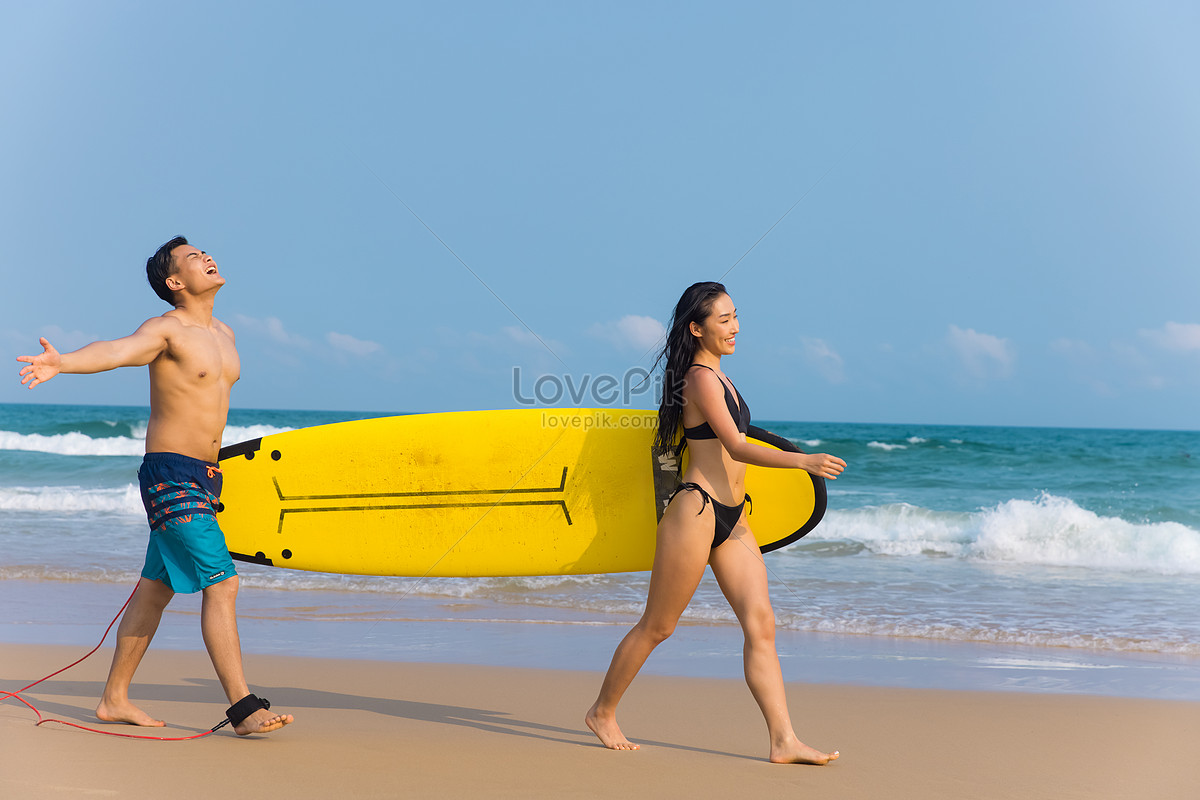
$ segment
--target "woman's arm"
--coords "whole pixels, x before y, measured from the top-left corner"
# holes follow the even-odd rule
[[[689,374],[684,391],[685,402],[695,404],[716,435],[721,444],[732,458],[740,462],[763,467],[804,469],[814,475],[835,480],[847,466],[841,458],[827,454],[810,454],[783,451],[760,446],[747,441],[738,429],[726,405],[723,384],[714,371],[696,369]]]

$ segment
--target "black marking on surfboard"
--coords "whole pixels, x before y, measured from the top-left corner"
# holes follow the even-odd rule
[[[229,459],[243,454],[247,459],[252,459],[254,454],[260,449],[262,438],[260,437],[255,439],[239,443],[234,444],[221,448],[218,455],[218,461]]]
[[[557,506],[561,508],[568,525],[573,525],[567,506],[564,501],[494,501],[496,502],[415,504],[399,505],[369,505],[282,509],[280,514],[277,532],[282,533],[286,514],[333,512],[376,511],[402,511],[447,508],[455,509],[468,508],[493,508],[501,506],[511,507],[524,506]]]
[[[802,527],[786,537],[761,547],[761,552],[765,553],[780,549],[798,540],[813,530],[823,518],[827,505],[827,491],[824,478],[812,475],[806,471],[802,473],[812,481],[814,493],[814,506],[812,514]],[[781,450],[791,452],[803,452],[787,439],[752,425],[748,429],[747,435]]]
[[[411,497],[428,497],[466,495],[499,495],[553,492],[564,492],[569,468],[563,467],[560,483],[557,487],[490,489],[474,489],[406,492],[362,493],[338,494],[284,495],[277,478],[272,478],[280,501],[354,500]]]
[[[681,451],[674,447],[662,447],[652,446],[650,450],[657,520],[661,520],[671,496],[680,483],[681,463],[682,465]]]
[[[277,532],[282,533],[285,519],[287,514],[304,513],[370,511],[395,511],[462,508],[481,508],[529,506],[559,506],[569,526],[573,524],[569,511],[564,500],[505,500],[506,496],[542,493],[561,493],[565,491],[568,468],[564,466],[558,487],[453,490],[312,495],[285,496],[277,478],[273,476],[272,480],[280,502],[318,501],[398,499],[443,498],[486,495],[500,496],[500,500],[477,502],[445,502],[407,503],[399,505],[358,504],[350,505],[285,508],[280,510]]]
[[[282,455],[279,450],[273,450],[271,453],[271,458],[275,461],[279,461]]]
[[[281,552],[282,557],[285,559],[290,559],[292,556],[292,551],[289,549],[283,549]]]
[[[260,551],[254,555],[250,555],[229,551],[231,558],[239,561],[269,566],[273,566],[273,561]]]

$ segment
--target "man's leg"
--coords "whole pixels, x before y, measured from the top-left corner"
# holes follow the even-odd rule
[[[153,719],[129,700],[128,693],[134,675],[159,625],[163,611],[174,596],[174,592],[162,582],[142,577],[118,627],[115,652],[106,685],[96,712],[97,719],[108,722],[122,722],[142,726],[159,727],[165,724],[162,720]]]
[[[236,615],[236,599],[240,579],[235,575],[203,589],[201,623],[204,641],[221,684],[231,705],[250,694],[244,675]],[[274,731],[293,721],[292,715],[278,714],[260,708],[233,729],[240,735]]]

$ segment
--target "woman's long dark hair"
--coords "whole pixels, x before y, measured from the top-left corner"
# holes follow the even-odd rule
[[[665,360],[662,394],[658,415],[658,427],[654,446],[669,448],[674,447],[682,417],[684,376],[693,362],[698,347],[698,340],[689,332],[692,321],[702,325],[711,314],[713,304],[717,297],[727,293],[724,286],[717,282],[698,282],[687,288],[676,304],[664,347],[654,365]]]

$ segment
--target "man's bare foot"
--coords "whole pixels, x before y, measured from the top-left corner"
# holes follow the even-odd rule
[[[825,765],[841,756],[838,750],[828,753],[821,752],[804,744],[797,739],[793,739],[791,742],[777,747],[772,747],[769,759],[770,763],[821,765]]]
[[[267,733],[280,729],[294,721],[293,715],[287,714],[275,714],[266,709],[259,709],[246,718],[240,723],[234,727],[234,731],[240,736]]]
[[[623,735],[614,717],[602,717],[597,713],[595,705],[586,713],[585,722],[588,727],[601,741],[606,748],[617,750],[639,750],[640,746],[630,742]]]
[[[155,719],[127,700],[123,702],[115,702],[111,703],[102,699],[96,709],[95,714],[98,719],[105,722],[118,722],[145,727],[165,727],[165,721]]]

